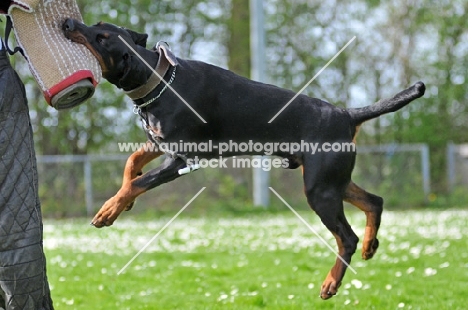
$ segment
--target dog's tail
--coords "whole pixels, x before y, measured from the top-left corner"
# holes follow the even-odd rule
[[[426,88],[423,82],[417,82],[416,84],[404,90],[397,94],[393,97],[388,99],[383,99],[372,105],[366,107],[360,108],[351,108],[347,110],[352,118],[356,125],[359,125],[366,121],[387,113],[394,112],[400,109],[408,104],[412,101],[423,96]]]

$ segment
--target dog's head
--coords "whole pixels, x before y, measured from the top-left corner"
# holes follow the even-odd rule
[[[111,24],[100,22],[92,26],[88,26],[74,19],[67,19],[63,24],[62,29],[66,37],[74,42],[85,45],[98,60],[101,66],[104,78],[116,86],[125,90],[130,90],[146,83],[148,67],[136,56],[132,49],[138,52],[145,48],[148,35],[140,33]]]

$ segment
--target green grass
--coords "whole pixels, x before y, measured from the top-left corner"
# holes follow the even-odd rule
[[[384,213],[380,236],[381,246],[376,256],[371,261],[362,261],[358,251],[352,263],[357,275],[348,270],[338,295],[327,301],[322,301],[318,296],[321,283],[336,258],[306,226],[291,213],[267,214],[251,214],[247,216],[191,218],[182,216],[175,221],[139,256],[118,276],[119,271],[164,225],[171,218],[133,219],[126,213],[110,228],[98,230],[90,226],[83,220],[44,221],[44,242],[48,265],[48,274],[55,306],[59,309],[339,309],[347,308],[366,309],[465,309],[468,302],[466,287],[468,279],[468,211],[410,211]],[[334,247],[334,240],[312,212],[301,213],[314,229]],[[348,212],[350,221],[357,234],[362,238],[365,222],[363,213]]]

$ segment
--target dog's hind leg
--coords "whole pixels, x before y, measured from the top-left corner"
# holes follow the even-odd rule
[[[308,202],[311,207],[317,214],[320,218],[322,222],[334,236],[337,243],[339,256],[327,276],[321,287],[320,298],[327,299],[336,294],[341,283],[347,268],[351,262],[351,258],[357,248],[358,238],[349,224],[345,216],[343,208],[343,196],[347,183],[345,180],[336,180],[332,177],[338,174],[327,172],[323,176],[316,175],[305,166],[304,171],[305,190]],[[313,169],[318,166],[310,168]]]
[[[322,285],[320,295],[321,299],[327,299],[336,294],[344,276],[346,270],[351,261],[351,258],[357,248],[358,238],[351,228],[345,216],[343,208],[343,203],[339,193],[334,189],[319,188],[307,192],[307,197],[311,206],[320,218],[322,222],[331,232],[335,237],[338,248],[338,253],[340,257],[337,257],[335,264],[331,269]]]
[[[383,208],[383,199],[380,197],[369,193],[352,182],[350,182],[346,189],[344,200],[350,203],[365,212],[367,220],[364,238],[362,248],[362,258],[366,260],[373,257],[379,245],[379,242],[376,236],[380,225]]]

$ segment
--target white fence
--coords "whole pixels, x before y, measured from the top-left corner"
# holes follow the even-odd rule
[[[458,145],[452,144],[447,145],[447,178],[448,188],[451,192],[455,187],[459,186],[468,185],[468,144],[462,144]]]
[[[79,170],[81,165],[83,174],[79,181],[84,185],[84,200],[86,207],[86,213],[88,216],[94,213],[93,182],[93,174],[92,163],[98,163],[111,162],[124,163],[128,157],[128,155],[45,155],[41,156],[37,156],[37,160],[39,173],[39,183],[46,174],[47,169],[43,169],[44,165],[51,164],[57,167],[61,165],[65,167],[68,163],[68,167],[78,165]],[[57,176],[64,172],[61,168],[57,168],[55,172]]]
[[[387,145],[371,146],[358,146],[358,153],[373,153],[389,155],[389,154],[402,153],[409,153],[415,152],[419,154],[420,158],[420,172],[422,180],[422,187],[426,199],[431,192],[430,179],[430,166],[429,147],[425,144],[385,144]]]
[[[40,184],[39,189],[41,200],[46,216],[92,216],[100,206],[120,188],[124,166],[129,154],[118,155],[42,156],[37,157]],[[376,146],[357,146],[358,155],[353,180],[371,192],[384,196],[390,204],[396,199],[405,195],[425,200],[431,192],[430,183],[429,149],[425,144],[392,144]],[[252,169],[214,169],[206,168],[172,182],[161,189],[153,190],[152,194],[138,199],[139,208],[166,208],[170,206],[176,207],[184,201],[193,190],[197,191],[201,185],[212,189],[207,191],[211,201],[218,199],[220,205],[233,200],[246,204],[251,203],[252,181]],[[307,206],[302,190],[302,175],[296,171],[273,169],[271,173],[271,186],[282,190],[285,195],[290,195],[289,200],[293,204]],[[464,149],[459,146],[450,145],[448,153],[449,173],[452,184],[459,182],[460,170],[458,166],[460,155]],[[157,166],[162,160],[150,164],[149,168]]]

